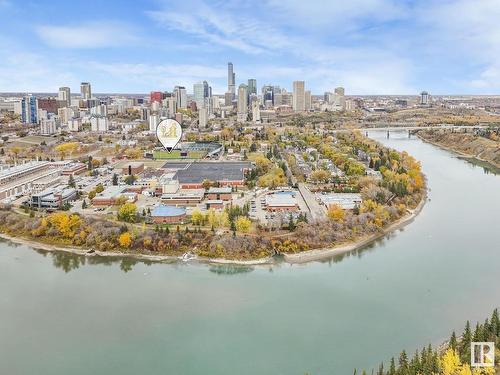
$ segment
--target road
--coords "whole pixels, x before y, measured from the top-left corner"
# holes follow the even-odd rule
[[[315,196],[307,187],[305,183],[298,183],[298,187],[299,191],[309,210],[310,218],[314,221],[321,220],[326,218],[326,211],[324,207],[317,201]]]

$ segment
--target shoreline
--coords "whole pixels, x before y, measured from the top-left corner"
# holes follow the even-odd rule
[[[469,159],[479,161],[487,164],[491,168],[498,170],[500,170],[500,165],[496,165],[491,161],[484,159],[478,156],[454,149],[449,146],[444,145],[437,142],[426,139],[425,137],[416,132],[416,136],[423,141],[439,148],[455,154],[460,157],[465,159]]]
[[[353,252],[373,243],[378,240],[393,232],[403,228],[412,222],[422,210],[427,200],[427,190],[417,206],[407,214],[383,229],[381,232],[361,238],[357,241],[335,247],[310,250],[294,254],[284,254],[284,261],[291,264],[299,264],[331,258],[332,256]]]
[[[385,228],[378,233],[361,238],[353,242],[334,247],[308,250],[300,253],[292,254],[283,254],[283,262],[291,264],[299,264],[331,258],[333,256],[352,252],[364,247],[376,241],[390,233],[402,228],[411,223],[423,208],[427,200],[427,190],[416,208],[412,210],[407,214]],[[60,251],[88,257],[96,256],[116,258],[124,257],[157,262],[177,262],[182,261],[182,257],[170,255],[154,255],[137,253],[133,254],[122,252],[104,252],[96,250],[86,249],[74,247],[48,244],[25,238],[11,236],[4,233],[0,233],[0,238],[22,245],[51,252],[55,252]],[[247,266],[270,265],[280,263],[272,257],[248,260],[235,260],[220,258],[195,257],[193,261],[210,265],[234,265]]]

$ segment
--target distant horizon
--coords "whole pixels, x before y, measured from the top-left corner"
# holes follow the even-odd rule
[[[420,92],[413,94],[346,94],[345,97],[420,97]],[[6,92],[0,92],[0,96],[32,95],[36,96],[40,95],[53,96],[57,98],[58,92],[48,92],[11,91]],[[434,94],[429,91],[429,96],[434,97],[462,97],[466,96],[473,97],[500,97],[500,94]],[[91,94],[94,96],[113,96],[120,95],[127,96],[125,95],[138,96],[149,96],[151,92],[144,93],[135,92],[96,92]],[[80,97],[80,92],[71,90],[71,97]],[[325,93],[311,93],[312,96],[323,96]],[[224,96],[224,93],[213,93],[212,96]],[[151,90],[153,91],[166,92],[172,92],[168,90]],[[193,96],[193,94],[188,92],[187,96]],[[288,92],[292,92],[292,90],[287,90]],[[260,95],[259,91],[257,95]]]
[[[293,80],[305,80],[307,89],[319,94],[341,85],[349,95],[414,95],[424,89],[434,95],[453,95],[447,92],[464,93],[454,95],[483,95],[487,92],[500,94],[500,8],[495,0],[472,2],[468,0],[430,0],[426,2],[386,0],[353,0],[349,2],[312,0],[308,2],[267,0],[256,3],[242,1],[210,2],[206,0],[188,0],[178,3],[162,0],[100,2],[95,0],[66,2],[61,0],[28,2],[0,0],[0,22],[3,26],[0,32],[0,88],[6,92],[54,92],[61,86],[77,87],[81,81],[90,81],[98,92],[137,93],[154,91],[181,85],[191,91],[193,83],[205,80],[212,86],[214,92],[223,93],[227,91],[227,62],[233,62],[237,85],[250,79],[291,89]]]

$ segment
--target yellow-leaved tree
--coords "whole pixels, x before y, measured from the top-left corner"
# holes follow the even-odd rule
[[[327,215],[331,220],[339,222],[343,222],[343,221],[345,217],[345,212],[340,206],[336,204],[333,204],[329,206],[328,210]]]
[[[251,223],[250,219],[244,216],[238,216],[235,223],[237,231],[245,233],[249,232],[251,227]]]
[[[124,248],[128,248],[131,246],[132,242],[132,236],[129,232],[125,232],[121,234],[120,234],[118,238],[119,245]]]

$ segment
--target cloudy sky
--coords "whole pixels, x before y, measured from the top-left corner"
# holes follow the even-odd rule
[[[55,92],[59,86],[66,85],[78,91],[80,81],[91,81],[94,92],[146,93],[152,90],[171,90],[174,85],[185,85],[190,93],[194,82],[207,79],[217,94],[226,91],[227,61],[234,62],[237,84],[256,77],[259,87],[267,82],[291,89],[293,80],[305,80],[307,88],[317,95],[343,85],[348,94],[414,94],[424,89],[433,94],[500,94],[500,0],[266,0],[252,1],[184,0],[180,1],[144,0],[84,0],[0,0],[0,91]]]

